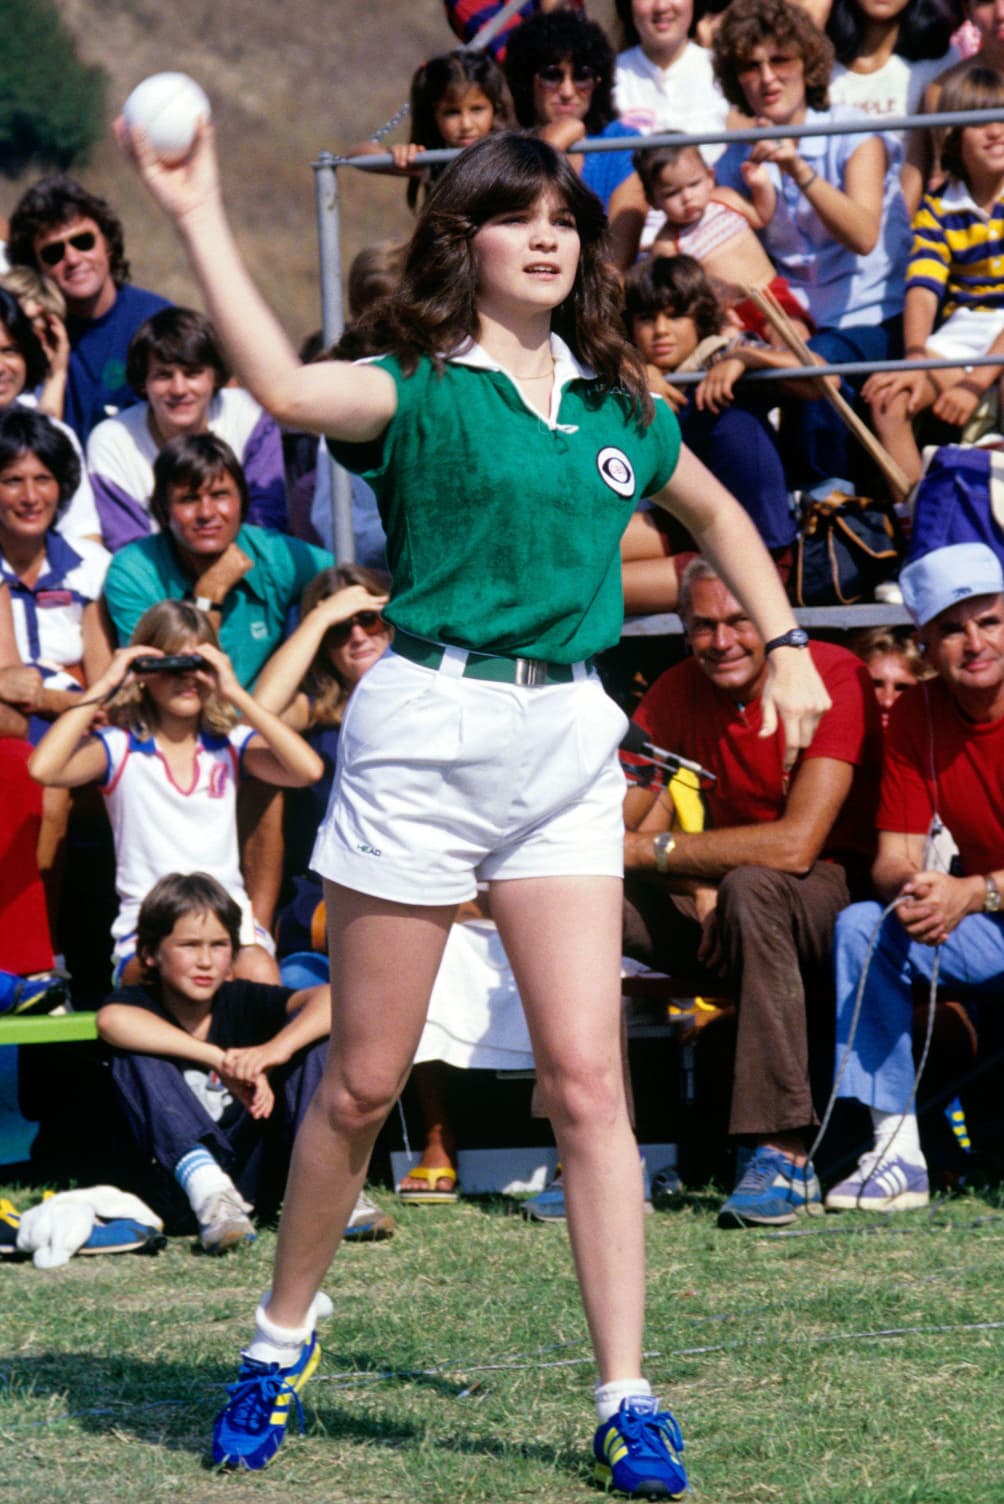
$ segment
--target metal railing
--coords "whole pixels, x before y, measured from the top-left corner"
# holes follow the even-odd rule
[[[344,304],[342,282],[341,234],[337,172],[344,167],[365,171],[380,171],[394,166],[393,154],[383,153],[348,158],[323,150],[312,165],[315,176],[321,291],[322,329],[326,345],[334,344],[344,331]],[[674,132],[638,136],[638,147],[699,145],[841,135],[873,135],[878,133],[1000,122],[999,108],[946,113],[852,119],[813,125],[754,127],[699,133]],[[784,381],[808,376],[868,374],[885,370],[933,370],[959,367],[959,360],[910,357],[897,361],[841,362],[809,367],[775,369],[744,373],[743,381]],[[351,506],[351,484],[347,473],[332,461],[333,532],[336,556],[341,563],[354,558]],[[589,138],[575,144],[575,154],[632,150],[631,137],[608,139]],[[450,162],[463,148],[430,150],[416,155],[414,167]],[[494,34],[517,7],[515,3],[494,18],[468,46],[474,48]],[[966,359],[966,367],[1002,365],[1002,360],[986,356]],[[696,372],[674,377],[674,383],[685,385],[699,383],[703,373]]]

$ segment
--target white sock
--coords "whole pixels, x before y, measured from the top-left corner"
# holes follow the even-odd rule
[[[185,1153],[175,1166],[173,1173],[197,1215],[199,1210],[212,1195],[224,1190],[236,1190],[232,1181],[208,1150],[200,1146]]]
[[[916,1114],[886,1113],[870,1108],[875,1138],[875,1150],[881,1158],[898,1158],[910,1164],[923,1167],[926,1163],[920,1146]]]
[[[322,1289],[315,1295],[311,1308],[311,1317],[312,1325],[316,1327],[317,1323],[331,1317],[334,1310],[333,1301]],[[261,1308],[267,1308],[271,1295],[271,1289],[267,1289],[261,1299]]]
[[[651,1397],[652,1391],[649,1382],[643,1378],[610,1381],[606,1384],[597,1383],[595,1387],[595,1398],[598,1420],[601,1425],[617,1413],[623,1400],[638,1397]]]
[[[300,1329],[285,1328],[271,1321],[266,1312],[264,1302],[258,1306],[255,1315],[255,1332],[253,1340],[245,1351],[246,1356],[260,1362],[277,1363],[282,1367],[288,1367],[296,1361],[305,1342],[309,1340],[313,1329],[313,1316],[309,1315],[307,1325]]]

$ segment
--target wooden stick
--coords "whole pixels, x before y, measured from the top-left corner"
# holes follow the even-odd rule
[[[824,396],[879,468],[886,480],[895,501],[904,501],[911,488],[909,480],[895,460],[839,392],[832,387],[825,376],[818,378]],[[769,289],[748,287],[746,294],[772,326],[789,349],[804,366],[816,364],[815,357]]]

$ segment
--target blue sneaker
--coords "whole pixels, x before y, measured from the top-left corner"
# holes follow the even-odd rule
[[[899,1157],[885,1158],[873,1151],[863,1155],[855,1171],[831,1189],[825,1199],[825,1209],[834,1211],[859,1210],[885,1212],[926,1207],[930,1203],[929,1182],[926,1165],[917,1165]]]
[[[299,1393],[317,1368],[320,1356],[316,1333],[312,1333],[294,1364],[284,1368],[276,1363],[264,1363],[244,1356],[235,1383],[227,1387],[230,1398],[215,1420],[212,1443],[213,1462],[220,1466],[258,1470],[264,1468],[276,1453],[284,1438],[291,1409],[294,1405],[302,1433],[304,1428],[302,1407]]]
[[[669,1411],[659,1411],[657,1400],[651,1396],[635,1396],[624,1400],[616,1414],[597,1429],[593,1446],[596,1463],[594,1471],[595,1482],[633,1498],[678,1500],[683,1497],[689,1485],[680,1455],[684,1446],[678,1423]]]
[[[822,1209],[820,1185],[812,1165],[797,1166],[785,1154],[768,1146],[761,1145],[755,1148],[745,1163],[732,1194],[719,1211],[718,1226],[730,1228],[751,1225],[786,1225],[794,1221],[799,1213],[820,1213]]]
[[[564,1222],[566,1213],[565,1198],[561,1168],[559,1164],[554,1177],[544,1190],[530,1197],[522,1203],[520,1210],[526,1219],[543,1222]]]

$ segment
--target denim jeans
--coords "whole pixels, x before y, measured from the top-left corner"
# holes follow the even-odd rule
[[[889,1114],[903,1112],[909,1100],[916,1071],[912,1048],[913,984],[916,979],[930,980],[936,955],[940,952],[939,984],[949,985],[959,1000],[1004,991],[1004,916],[974,915],[966,917],[939,948],[912,941],[893,911],[882,923],[868,969],[859,1022],[837,1093]],[[876,901],[851,905],[837,919],[835,946],[837,1005],[837,1070],[843,1058],[868,947],[883,908]]]

